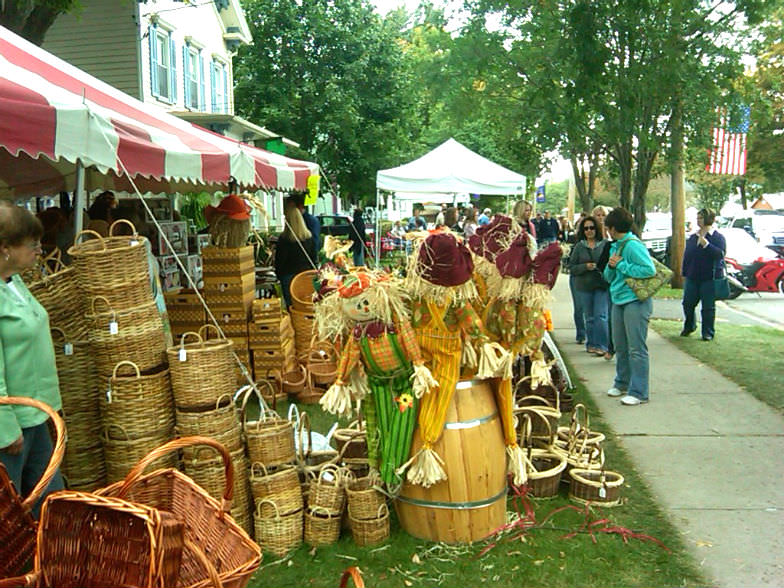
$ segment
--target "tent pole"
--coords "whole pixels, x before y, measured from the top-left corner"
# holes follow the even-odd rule
[[[375,230],[375,263],[377,269],[380,264],[380,208],[379,204],[380,200],[380,191],[377,187],[376,198]]]
[[[74,224],[75,234],[77,234],[83,229],[83,211],[86,200],[86,197],[84,187],[85,173],[84,166],[81,160],[77,160],[76,165],[76,175],[73,200],[74,220]]]

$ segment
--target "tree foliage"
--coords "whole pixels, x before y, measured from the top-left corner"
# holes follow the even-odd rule
[[[41,45],[48,30],[60,14],[66,13],[79,7],[79,0],[4,0],[0,5],[0,24],[37,45]]]

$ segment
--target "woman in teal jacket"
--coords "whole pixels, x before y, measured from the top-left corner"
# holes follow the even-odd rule
[[[634,292],[625,282],[626,278],[651,278],[656,272],[653,262],[644,244],[631,232],[634,217],[624,208],[615,208],[606,216],[605,225],[614,241],[611,245],[609,259],[603,273],[604,278],[610,285],[609,290],[612,303],[612,334],[616,355],[616,373],[614,383],[607,393],[610,397],[621,397],[621,403],[632,407],[649,401],[649,358],[646,340],[649,320],[652,312],[652,299],[638,300]]]
[[[0,311],[0,396],[25,396],[44,402],[56,410],[62,409],[53,345],[50,333],[48,314],[23,283],[19,273],[33,266],[41,249],[42,225],[35,216],[25,209],[3,202],[0,206]],[[0,409],[0,461],[5,467],[11,480],[22,496],[27,496],[38,481],[49,462],[53,449],[47,422],[47,415],[31,407],[3,405]],[[63,488],[63,479],[58,471],[43,494],[41,500],[49,493]],[[32,513],[37,517],[40,501]]]

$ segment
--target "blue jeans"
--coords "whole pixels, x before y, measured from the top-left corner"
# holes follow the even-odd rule
[[[580,301],[585,323],[586,341],[587,347],[599,349],[603,351],[608,351],[608,317],[609,295],[607,290],[600,289],[589,291],[577,290],[576,293]]]
[[[580,297],[578,296],[578,292],[575,286],[575,280],[574,276],[570,274],[569,277],[569,284],[573,305],[573,319],[576,330],[576,340],[580,342],[586,339],[586,333],[584,315]]]
[[[24,438],[23,451],[17,455],[10,455],[4,452],[0,452],[0,461],[6,468],[9,478],[20,493],[22,497],[28,496],[40,479],[51,458],[53,447],[47,423],[22,429]],[[47,494],[64,489],[64,484],[59,468],[34,507],[32,512],[33,518],[38,519],[41,505]]]
[[[355,266],[365,266],[364,259],[364,246],[358,251],[353,252],[353,262]]]
[[[713,280],[694,280],[687,277],[685,279],[682,304],[684,312],[684,330],[693,332],[696,328],[695,317],[695,310],[698,303],[701,305],[701,329],[703,337],[713,337],[715,333],[715,288]]]
[[[613,305],[612,309],[613,331],[612,331],[616,355],[616,373],[614,385],[618,390],[625,390],[628,394],[647,401],[649,397],[649,358],[646,340],[649,320],[652,313],[653,301],[649,298],[644,301],[634,301],[621,305]]]

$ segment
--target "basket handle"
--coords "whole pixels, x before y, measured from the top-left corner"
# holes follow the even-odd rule
[[[263,476],[261,477],[265,477],[269,475],[266,466],[261,462],[253,462],[250,469],[251,477],[252,478],[258,477],[256,475],[256,470],[257,466],[262,470]]]
[[[275,518],[279,521],[281,517],[278,506],[274,501],[265,498],[258,501],[255,508],[256,515],[261,519],[261,506],[264,502],[272,505],[275,511]]]
[[[531,435],[532,435],[532,429],[530,415],[526,413],[522,415],[521,438],[523,444],[527,451],[527,456],[529,463],[531,460],[533,447]]]
[[[89,229],[85,229],[76,234],[74,238],[74,246],[77,245],[80,237],[88,234],[93,236],[99,240],[102,246],[104,251],[107,249],[104,238],[97,232]]]
[[[584,404],[579,403],[574,406],[571,419],[570,432],[572,431],[576,434],[581,429],[589,430],[589,418],[587,409]],[[583,423],[581,424],[579,420],[579,414],[582,409]]]
[[[65,332],[62,328],[58,327],[50,327],[50,333],[55,333],[55,332],[59,333],[65,343],[66,342],[69,341]],[[51,338],[54,340],[54,337]]]
[[[189,331],[182,334],[180,341],[180,349],[183,349],[186,344],[186,336],[191,335],[197,338],[197,342],[203,346],[204,341],[203,340],[199,333],[193,331]]]
[[[128,225],[132,230],[132,237],[138,238],[138,233],[136,228],[134,224],[130,221],[126,219],[118,219],[111,224],[108,230],[108,237],[114,237],[114,230],[116,226],[123,225]]]
[[[315,515],[317,511],[321,511],[325,514],[330,518],[334,518],[335,516],[330,510],[323,506],[319,505],[314,505],[316,506],[312,506],[308,507],[311,513]]]
[[[545,424],[547,428],[548,432],[549,441],[549,445],[552,445],[554,441],[554,433],[548,419],[538,408],[546,408],[544,407],[534,407],[527,406],[523,407],[516,407],[513,412],[520,413],[524,413],[524,417],[530,414],[536,414]]]
[[[307,372],[306,368],[302,365],[298,363],[298,369],[302,374],[302,379],[294,382],[287,380],[288,384],[297,386],[301,385],[305,383],[307,379]],[[294,406],[296,405],[291,405]]]
[[[342,484],[344,477],[342,469],[337,464],[333,463],[327,463],[320,469],[317,480],[317,484],[320,485],[322,484],[323,474],[326,472],[331,472],[334,477],[334,481],[335,485],[339,486]]]
[[[203,552],[202,548],[187,538],[185,538],[184,545],[190,550],[201,565],[205,568],[214,588],[223,588],[223,585],[219,575],[216,569]]]
[[[540,403],[539,405],[550,408],[553,408],[552,403],[543,397],[538,395],[532,395],[534,394],[525,396],[518,401],[517,400],[518,404],[526,400],[533,400]],[[528,405],[534,407],[538,405]]]
[[[269,380],[265,378],[260,380],[255,383],[254,387],[257,391],[257,393],[261,393],[260,392],[257,387],[260,384],[268,389],[271,394],[272,398],[272,405],[271,412],[276,413],[277,405],[277,394],[278,392]],[[261,404],[261,401],[263,397],[259,394],[260,402],[260,406],[264,411],[264,406],[267,403]],[[266,411],[269,412],[269,409]]]
[[[40,577],[40,573],[29,572],[23,576],[11,577],[0,579],[0,588],[30,588],[36,586]]]
[[[27,498],[22,501],[22,508],[26,511],[30,512],[54,476],[62,461],[65,450],[66,433],[64,420],[47,404],[31,398],[14,396],[0,396],[0,405],[17,405],[33,407],[47,414],[54,424],[56,435],[55,444],[48,464],[39,480]]]
[[[116,495],[117,498],[124,498],[134,484],[142,474],[146,467],[164,455],[188,446],[202,444],[212,447],[221,455],[224,464],[225,484],[221,505],[221,513],[228,512],[233,498],[234,484],[234,475],[233,466],[230,455],[225,447],[220,443],[210,438],[199,436],[189,436],[170,441],[152,451],[138,462],[128,474]]]
[[[208,323],[199,328],[198,333],[201,338],[205,341],[209,339],[209,332],[208,334],[209,329],[213,329],[217,335],[217,339],[225,340],[227,338],[222,335],[218,327],[211,323]],[[206,336],[202,334],[205,332]]]
[[[299,419],[299,426],[297,434],[299,441],[298,457],[304,462],[312,454],[312,431],[310,422],[310,418],[307,412],[301,411]],[[305,454],[304,445],[304,440],[303,433],[307,431],[308,438],[307,451]]]
[[[126,441],[131,441],[125,429],[121,424],[112,423],[106,426],[105,426],[103,431],[105,440],[109,441],[109,433],[112,428],[118,429],[122,432],[124,436]]]
[[[127,360],[122,360],[116,364],[113,370],[112,374],[112,378],[116,380],[117,376],[118,368],[125,366],[131,366],[134,370],[138,380],[141,376],[139,368],[137,364],[131,361]]]
[[[105,304],[107,308],[110,313],[114,314],[114,311],[109,301],[106,297],[98,295],[93,297],[92,298],[90,306],[93,316],[98,314],[95,307],[95,302],[98,300],[102,300]]]
[[[347,588],[349,579],[353,581],[355,588],[365,588],[364,582],[362,578],[360,569],[356,566],[351,566],[343,572],[340,581],[340,588]]]

